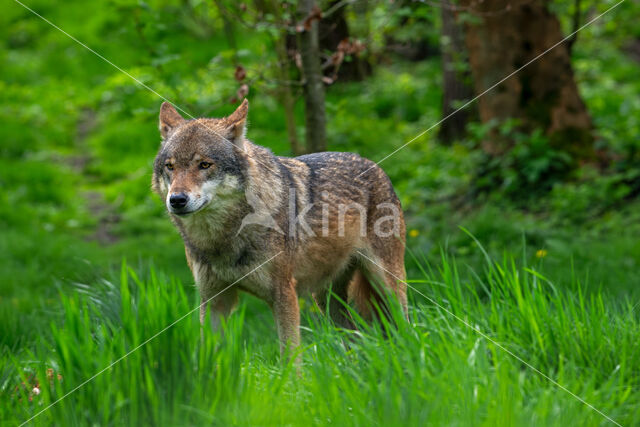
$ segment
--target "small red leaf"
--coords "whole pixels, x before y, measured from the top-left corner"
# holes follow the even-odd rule
[[[246,77],[246,70],[240,65],[238,65],[235,70],[234,75],[235,80],[240,81],[244,80]]]
[[[237,98],[240,99],[244,98],[248,95],[249,91],[249,86],[246,84],[242,84],[238,89],[236,93]]]

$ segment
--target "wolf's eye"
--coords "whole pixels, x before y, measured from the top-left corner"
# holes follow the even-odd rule
[[[202,169],[208,169],[212,164],[208,162],[202,162],[199,164],[199,168]]]
[[[169,162],[165,164],[165,167],[169,170],[173,170],[174,168],[173,164]]]

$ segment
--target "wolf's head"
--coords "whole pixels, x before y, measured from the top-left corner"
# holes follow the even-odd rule
[[[224,205],[224,201],[244,192],[246,158],[243,148],[248,107],[246,98],[235,112],[226,118],[218,119],[210,118],[186,120],[168,103],[163,103],[160,110],[159,126],[163,141],[155,160],[152,184],[154,191],[164,198],[168,212],[180,216],[186,216],[202,210],[209,206]]]

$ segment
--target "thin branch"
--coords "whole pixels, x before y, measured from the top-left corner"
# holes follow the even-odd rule
[[[572,35],[566,44],[570,55],[574,44],[577,40],[577,36],[578,32],[576,30],[580,27],[581,15],[581,0],[574,0],[574,9],[572,19]]]
[[[335,4],[322,13],[322,17],[324,18],[330,16],[342,7],[355,3],[361,0],[343,0]]]

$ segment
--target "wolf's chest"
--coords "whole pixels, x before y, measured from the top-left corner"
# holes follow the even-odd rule
[[[253,255],[247,245],[232,242],[234,241],[213,243],[208,244],[206,248],[202,248],[194,244],[186,239],[185,243],[192,257],[202,264],[210,265],[217,270],[231,272],[250,265],[252,261]]]
[[[240,242],[229,242],[225,245],[211,247],[205,250],[194,247],[188,248],[195,281],[200,289],[206,288],[212,292],[217,289],[221,290],[232,284],[263,299],[270,299],[271,289],[268,269],[260,268],[260,263],[251,249]]]

